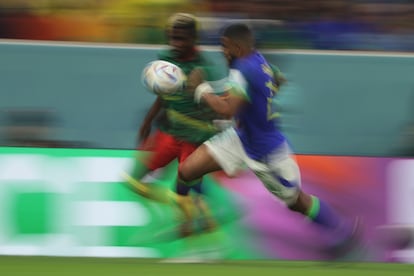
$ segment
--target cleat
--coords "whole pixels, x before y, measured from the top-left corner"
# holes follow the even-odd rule
[[[190,220],[189,222],[185,222],[180,225],[179,230],[179,236],[183,238],[188,237],[192,235],[193,235],[193,230],[192,223]]]
[[[360,243],[360,238],[362,230],[362,224],[361,220],[358,216],[353,222],[349,233],[345,238],[338,242],[328,247],[326,251],[327,254],[334,259],[338,259],[344,257],[345,257],[355,249]]]
[[[148,199],[161,203],[167,204],[171,204],[175,199],[175,194],[168,189],[163,187],[152,184],[146,184],[141,182],[137,180],[127,173],[123,173],[122,176],[126,182],[126,186],[131,189],[136,193]]]
[[[128,174],[127,173],[123,173],[122,176],[128,184],[128,186],[134,190],[135,191],[144,196],[148,195],[150,192],[150,188],[142,183],[138,181]]]
[[[213,218],[202,218],[199,223],[200,223],[200,227],[202,232],[211,232],[217,229],[217,224]]]

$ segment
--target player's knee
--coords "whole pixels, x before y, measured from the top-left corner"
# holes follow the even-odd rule
[[[191,171],[188,166],[184,163],[179,164],[178,173],[178,178],[181,182],[186,184],[187,185],[192,185],[186,183],[190,183],[196,179],[192,176]]]
[[[182,164],[180,164],[178,168],[178,178],[180,182],[185,183],[187,180],[188,182],[189,176],[186,170],[184,165]]]
[[[176,188],[176,192],[178,195],[185,196],[189,194],[191,190],[192,190],[198,194],[202,194],[201,181],[201,179],[199,179],[192,181],[183,181],[183,180],[179,178],[177,181]]]
[[[269,192],[270,192],[281,201],[290,209],[294,210],[296,207],[297,201],[300,194],[300,183],[296,181],[283,178],[279,177],[275,177],[275,175],[264,174],[258,176]]]
[[[287,205],[290,210],[300,213],[305,214],[308,212],[310,205],[310,196],[306,194],[299,190],[297,196],[288,204]]]

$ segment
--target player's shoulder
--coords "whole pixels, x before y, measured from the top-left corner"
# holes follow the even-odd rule
[[[253,55],[249,55],[249,56],[242,58],[241,58],[234,60],[233,65],[232,63],[231,69],[238,71],[246,78],[249,78],[249,76],[253,76],[255,75],[260,71],[261,65],[260,61]]]
[[[216,63],[210,58],[208,56],[206,52],[202,50],[197,50],[194,57],[194,61],[199,64],[203,66],[210,66]]]
[[[158,51],[157,55],[157,59],[172,62],[174,61],[173,53],[168,49],[162,49]]]
[[[256,54],[251,56],[247,58],[243,65],[246,70],[250,70],[253,72],[259,72],[263,71],[268,74],[270,75],[277,76],[282,74],[282,73],[279,67],[274,63],[266,59],[261,53],[257,52],[256,53]],[[263,70],[258,70],[261,68]],[[271,72],[270,74],[268,73]]]

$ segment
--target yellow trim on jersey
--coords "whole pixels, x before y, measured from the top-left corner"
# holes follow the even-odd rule
[[[274,119],[280,117],[280,113],[278,112],[273,112],[272,105],[273,107],[273,97],[268,97],[267,100],[267,120],[269,121]]]
[[[274,77],[274,72],[270,66],[266,64],[262,64],[262,71],[266,74],[271,77]]]
[[[182,114],[174,110],[168,109],[167,110],[167,115],[170,119],[175,120],[192,127],[202,130],[212,132],[217,132],[218,130],[213,124],[199,120],[190,117]]]
[[[265,83],[265,86],[271,90],[272,95],[274,95],[278,92],[278,88],[276,84],[272,81],[269,81]]]
[[[182,99],[183,96],[178,94],[165,94],[159,93],[161,94],[158,94],[163,100],[172,101],[178,100]]]

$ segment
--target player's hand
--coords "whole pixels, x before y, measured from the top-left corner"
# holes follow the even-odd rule
[[[187,82],[186,87],[187,92],[192,93],[194,92],[197,86],[204,82],[204,70],[200,68],[194,68],[190,73],[187,78]]]
[[[282,75],[279,76],[275,79],[278,86],[281,86],[285,84],[286,82],[287,84],[287,79]]]

